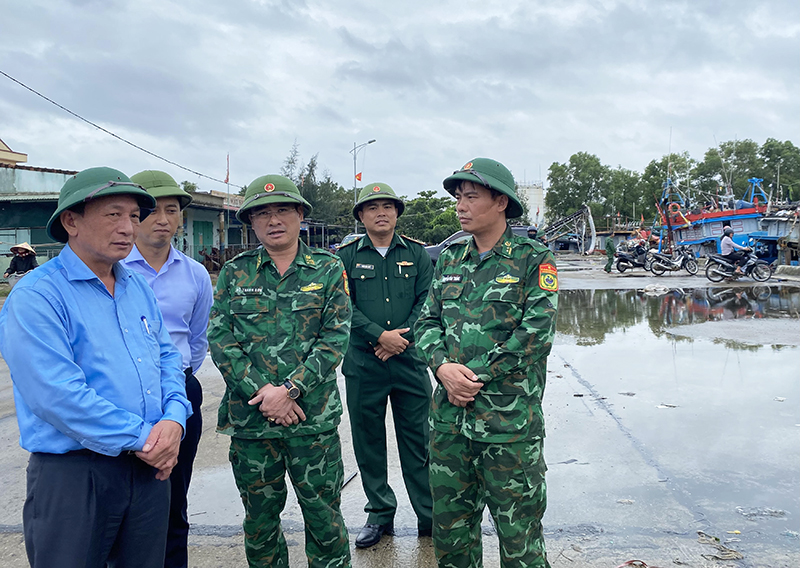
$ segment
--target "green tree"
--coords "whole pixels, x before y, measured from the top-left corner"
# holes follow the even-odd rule
[[[436,190],[421,191],[419,197],[412,199],[405,199],[405,209],[403,215],[398,219],[397,232],[430,243],[437,243],[444,239],[435,240],[438,235],[447,231],[445,237],[461,228],[455,216],[455,201],[449,197],[436,197]],[[452,211],[452,216],[441,216],[447,211]],[[438,226],[444,227],[439,231]]]
[[[800,199],[800,149],[790,141],[781,142],[773,138],[768,138],[759,150],[759,156],[764,163],[763,175],[765,187],[771,187],[774,199],[787,199],[792,201]]]
[[[598,157],[584,152],[580,152],[571,156],[567,164],[560,164],[555,162],[550,166],[548,176],[549,187],[545,200],[548,221],[552,221],[578,211],[585,204],[602,203],[607,192],[610,174],[609,168],[601,163]]]
[[[695,187],[701,192],[709,196],[719,194],[719,186],[726,187],[730,185],[736,198],[741,198],[749,187],[747,179],[753,177],[762,177],[765,170],[763,161],[759,156],[759,146],[749,138],[741,141],[728,141],[720,143],[718,147],[709,149],[705,154],[702,162],[696,164],[692,170],[692,176],[695,180]]]
[[[188,193],[195,193],[199,188],[200,187],[196,184],[185,180],[180,185],[182,189]]]

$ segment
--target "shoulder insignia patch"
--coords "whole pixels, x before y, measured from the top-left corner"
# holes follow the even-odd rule
[[[346,270],[343,270],[344,287],[345,293],[349,296],[350,296],[349,283],[348,276]]]
[[[338,247],[338,250],[348,247],[360,241],[362,237],[358,237],[354,239],[345,244]]]
[[[542,290],[549,291],[558,291],[557,268],[552,264],[541,264],[539,267],[539,286]]]
[[[494,281],[501,284],[514,284],[519,282],[521,278],[513,276],[506,272],[497,276]]]
[[[300,288],[301,292],[311,292],[315,291],[320,290],[324,287],[322,283],[312,283],[307,285]]]
[[[426,246],[426,243],[423,242],[405,235],[401,235],[402,238],[411,242],[416,243],[422,246]]]

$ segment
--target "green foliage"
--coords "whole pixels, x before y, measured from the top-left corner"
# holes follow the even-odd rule
[[[188,193],[194,193],[199,190],[199,186],[196,184],[185,180],[180,185],[182,189]]]
[[[793,201],[800,200],[800,149],[790,141],[781,142],[769,137],[759,150],[759,156],[764,164],[763,177],[765,190],[771,185],[774,198],[786,198]],[[780,191],[777,185],[780,184]]]
[[[398,219],[397,232],[428,243],[438,243],[451,234],[461,229],[455,213],[455,201],[449,197],[436,197],[436,191],[429,190],[421,191],[419,197],[412,199],[404,199],[406,207],[403,215]]]
[[[578,211],[586,203],[601,203],[605,200],[609,185],[610,169],[602,164],[597,156],[580,152],[571,156],[567,164],[554,163],[549,167],[548,179],[550,186],[544,201],[547,207],[547,220],[552,221]]]

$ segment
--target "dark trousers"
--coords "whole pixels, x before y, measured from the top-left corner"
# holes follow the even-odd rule
[[[109,457],[86,450],[61,454],[31,453],[27,471],[27,495],[23,510],[23,526],[27,555],[31,568],[106,568],[162,568],[164,556],[171,484],[155,479],[156,470],[132,454],[125,453],[117,457]]]
[[[725,256],[730,262],[741,267],[746,263],[746,255],[741,252],[735,251]]]
[[[395,494],[388,482],[388,463],[386,433],[386,402],[391,401],[398,449],[404,482],[413,508],[417,516],[419,529],[430,530],[432,521],[432,501],[429,483],[428,430],[428,416],[431,394],[431,387],[427,369],[422,361],[408,353],[394,356],[384,363],[372,353],[358,350],[348,355],[348,364],[345,372],[347,401],[355,453],[364,490],[368,500],[365,510],[368,514],[368,523],[385,524],[393,521],[397,505]]]
[[[188,539],[189,527],[187,507],[187,496],[193,469],[193,465],[202,431],[202,420],[201,407],[203,399],[202,387],[190,369],[186,369],[186,389],[187,397],[192,405],[193,415],[187,420],[184,438],[181,443],[177,466],[173,470],[169,479],[171,486],[171,495],[166,552],[164,564],[165,568],[186,568],[188,564]]]

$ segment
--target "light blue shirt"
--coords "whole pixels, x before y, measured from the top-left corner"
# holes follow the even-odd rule
[[[191,367],[195,372],[199,369],[208,351],[207,329],[210,311],[213,301],[213,292],[210,277],[203,265],[170,246],[170,252],[167,260],[158,273],[149,265],[135,245],[130,254],[122,262],[125,267],[142,275],[154,292],[163,316],[164,322],[171,338],[182,355],[183,368]]]
[[[142,277],[118,264],[114,264],[115,290],[113,297],[100,280],[67,245],[57,257],[30,273],[14,287],[0,312],[0,350],[10,369],[20,433],[20,446],[31,452],[63,453],[84,448],[113,457],[126,450],[141,450],[154,424],[161,420],[173,420],[183,427],[192,410],[185,394],[185,377],[182,371],[180,354],[170,340],[152,291]]]

